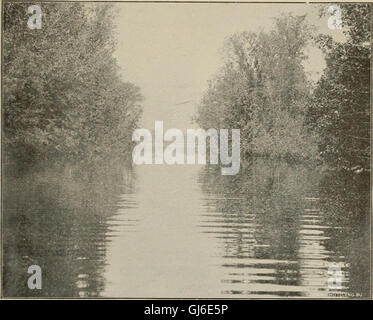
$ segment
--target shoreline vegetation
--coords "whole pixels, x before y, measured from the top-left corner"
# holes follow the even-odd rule
[[[118,65],[113,56],[115,48],[115,27],[114,23],[115,7],[107,4],[94,5],[82,3],[54,3],[42,4],[43,20],[42,28],[31,30],[26,26],[28,4],[18,3],[5,3],[4,8],[4,74],[3,81],[4,93],[3,112],[4,130],[3,147],[5,164],[17,162],[20,167],[31,167],[39,163],[52,162],[72,164],[89,162],[116,157],[130,160],[132,147],[131,134],[137,127],[142,111],[141,105],[142,97],[139,88],[121,78]]]
[[[324,166],[333,170],[344,170],[357,172],[370,171],[370,4],[340,4],[346,42],[338,43],[327,35],[316,35],[315,28],[307,24],[305,16],[283,15],[276,19],[272,31],[255,33],[247,31],[233,35],[225,42],[223,67],[212,80],[198,107],[194,120],[203,129],[240,128],[241,138],[241,163],[248,163],[255,157],[281,160],[292,163],[301,162]],[[43,4],[43,26],[41,30],[31,30],[24,26],[28,4],[7,2],[4,6],[3,145],[3,163],[24,169],[50,162],[70,166],[116,158],[120,158],[130,165],[134,143],[131,138],[141,116],[143,98],[138,87],[122,80],[114,54],[115,46],[114,6],[109,4],[59,3]],[[318,46],[325,53],[326,67],[317,83],[312,83],[304,69],[305,49],[308,45]],[[325,10],[319,14],[326,16]]]
[[[210,81],[208,89],[199,106],[195,121],[203,128],[236,128],[241,130],[241,153],[244,162],[249,162],[251,157],[259,157],[284,160],[288,162],[307,162],[319,164],[333,170],[344,170],[357,172],[370,171],[370,29],[371,9],[370,4],[340,4],[342,15],[342,23],[346,41],[342,43],[334,42],[331,37],[324,35],[316,35],[315,29],[306,23],[305,16],[284,15],[276,19],[273,30],[259,33],[245,32],[235,34],[226,41],[223,49],[224,55],[223,66],[217,75]],[[307,45],[317,46],[325,53],[326,66],[320,79],[315,85],[308,78],[303,66],[306,57],[305,52]],[[325,10],[321,10],[319,15],[327,17]]]
[[[272,31],[255,34],[247,32],[234,35],[224,44],[225,61],[222,69],[211,82],[194,119],[202,129],[240,129],[240,172],[236,175],[222,176],[218,165],[207,165],[192,172],[161,167],[132,170],[133,133],[137,128],[142,113],[140,88],[121,79],[113,54],[115,47],[114,4],[42,2],[43,22],[41,31],[27,29],[27,3],[5,2],[3,6],[3,134],[2,138],[3,190],[3,291],[5,297],[65,297],[162,296],[183,295],[185,288],[198,296],[242,298],[256,297],[284,298],[331,297],[335,290],[327,287],[328,265],[342,265],[344,278],[340,297],[370,297],[370,292],[370,167],[370,4],[340,4],[347,41],[338,44],[324,35],[318,36],[305,18],[286,15],[278,18]],[[326,67],[318,83],[310,83],[303,67],[304,49],[307,44],[317,45],[325,51]],[[26,272],[31,264],[43,269],[42,290],[32,290],[26,285],[30,275]]]

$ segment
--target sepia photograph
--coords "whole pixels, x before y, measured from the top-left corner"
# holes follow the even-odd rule
[[[1,45],[1,299],[10,299],[291,299],[372,299],[371,256],[371,52],[372,5],[366,2],[334,3],[166,1],[18,1],[2,0]],[[220,304],[211,309],[201,309],[196,305],[185,309],[190,315],[223,314],[229,306]],[[146,315],[176,315],[184,310],[149,305],[142,312]]]

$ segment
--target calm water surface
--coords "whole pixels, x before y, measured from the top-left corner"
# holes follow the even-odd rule
[[[31,171],[5,179],[4,198],[4,292],[6,296],[107,297],[200,297],[272,297],[368,297],[370,293],[369,204],[369,176],[344,173],[327,173],[315,168],[256,159],[236,176],[222,176],[216,167],[150,165],[126,169],[118,167],[92,169],[89,175],[78,169],[58,173],[51,170]],[[43,290],[28,290],[27,285],[27,267],[33,264],[41,265],[43,275]],[[340,266],[342,285],[339,289],[328,288],[329,266]]]

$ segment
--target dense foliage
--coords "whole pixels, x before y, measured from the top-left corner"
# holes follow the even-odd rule
[[[26,26],[29,15],[27,11],[29,4],[19,3],[5,3],[4,7],[3,68],[3,81],[4,151],[7,156],[31,163],[44,159],[77,160],[98,158],[110,153],[122,154],[130,152],[131,135],[141,113],[140,102],[142,98],[137,87],[122,80],[113,54],[115,48],[112,6],[106,4],[88,5],[81,3],[40,3],[42,14],[42,29],[31,29]]]
[[[359,171],[370,167],[370,68],[371,49],[370,44],[370,27],[371,11],[369,4],[341,5],[343,26],[347,39],[343,42],[334,42],[330,36],[321,35],[314,37],[312,28],[306,24],[304,16],[287,15],[277,19],[273,30],[269,32],[252,33],[246,32],[234,35],[228,40],[224,47],[226,55],[223,68],[211,82],[209,88],[200,104],[196,119],[202,127],[237,128],[241,130],[241,150],[245,160],[254,155],[265,157],[302,160],[307,159],[315,160],[322,159],[335,168],[355,169]],[[307,45],[318,45],[324,52],[327,66],[320,80],[314,85],[309,81],[304,68],[305,56],[304,52]]]
[[[258,34],[246,32],[232,36],[225,45],[225,56],[224,67],[216,78],[211,82],[208,90],[199,107],[196,121],[203,127],[236,128],[241,129],[241,151],[246,157],[256,155],[274,158],[297,159],[311,158],[316,152],[316,146],[314,137],[306,132],[304,124],[307,105],[310,94],[310,84],[307,79],[303,64],[305,57],[304,50],[311,36],[311,30],[305,22],[305,16],[296,17],[289,15],[276,20],[275,29],[268,33],[262,32]]]
[[[315,90],[312,103],[310,107],[308,116],[310,125],[320,136],[320,150],[324,158],[338,168],[344,168],[360,170],[370,168],[370,66],[371,52],[370,35],[371,13],[370,4],[342,5],[342,21],[346,38],[346,42],[334,42],[330,37],[322,36],[318,38],[319,45],[325,51],[327,67]]]

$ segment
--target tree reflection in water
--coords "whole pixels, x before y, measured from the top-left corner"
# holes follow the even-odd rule
[[[35,170],[25,173],[18,177],[6,177],[4,183],[4,282],[4,295],[9,296],[40,296],[61,297],[98,296],[104,287],[103,270],[105,266],[106,242],[111,241],[106,235],[108,228],[106,221],[114,212],[112,205],[117,202],[118,195],[133,192],[135,178],[132,172],[120,166],[106,165],[101,164],[90,168],[74,168],[66,170],[51,169]],[[27,286],[28,267],[34,264],[39,265],[42,270],[42,290],[29,290]]]
[[[222,266],[226,268],[225,288],[222,293],[228,295],[233,294],[247,296],[297,296],[330,297],[338,296],[349,297],[369,295],[369,248],[369,176],[340,172],[326,173],[320,169],[303,165],[290,165],[283,162],[256,159],[236,176],[222,176],[214,166],[207,167],[201,172],[199,181],[206,196],[206,213],[201,226],[201,232],[220,240],[221,253],[224,258]],[[341,267],[343,276],[341,289],[328,288],[328,268],[335,264]]]

